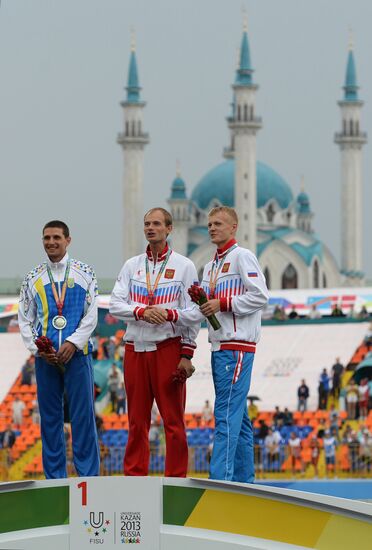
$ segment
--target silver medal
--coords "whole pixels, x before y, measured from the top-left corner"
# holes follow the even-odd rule
[[[53,318],[52,323],[53,327],[58,330],[62,330],[66,327],[67,323],[67,321],[65,317],[61,315],[58,315]]]

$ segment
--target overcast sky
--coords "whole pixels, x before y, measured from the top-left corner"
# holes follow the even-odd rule
[[[229,114],[237,52],[242,32],[242,0],[2,0],[0,10],[0,85],[1,277],[21,276],[42,259],[41,228],[48,219],[59,218],[68,221],[72,234],[71,255],[94,265],[99,277],[115,277],[122,264],[122,152],[115,138],[122,129],[122,110],[119,103],[124,97],[130,51],[130,28],[135,27],[139,73],[143,99],[147,102],[143,127],[152,139],[145,152],[145,210],[159,203],[165,206],[178,158],[189,193],[203,175],[222,160],[222,149],[229,143],[225,117]],[[339,259],[340,254],[340,153],[332,138],[341,125],[337,101],[341,99],[346,67],[349,26],[353,29],[357,72],[361,98],[365,101],[361,127],[372,137],[371,0],[250,0],[244,3],[248,13],[248,28],[252,63],[255,69],[254,78],[259,87],[257,95],[257,114],[263,117],[263,127],[258,136],[258,159],[270,165],[287,180],[295,194],[299,191],[302,173],[315,215],[315,230]],[[364,147],[364,265],[368,276],[372,276],[372,253],[368,241],[372,231],[372,218],[368,217],[372,202],[371,177],[372,173],[371,144]]]

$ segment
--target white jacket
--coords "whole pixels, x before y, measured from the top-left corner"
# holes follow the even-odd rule
[[[216,283],[214,298],[220,299],[221,311],[215,314],[222,327],[216,332],[208,322],[209,337],[212,347],[212,351],[217,351],[221,349],[228,349],[255,352],[256,344],[259,340],[261,328],[261,311],[268,301],[268,292],[264,276],[261,270],[255,255],[247,249],[238,246],[227,255],[219,272]],[[208,297],[210,290],[210,276],[213,262],[211,261],[205,266],[201,285]],[[232,246],[230,241],[225,248]],[[216,252],[214,261],[219,256]],[[221,262],[219,258],[216,269]]]
[[[110,303],[110,313],[116,317],[123,320],[128,324],[124,338],[125,341],[134,343],[135,351],[151,351],[156,349],[156,344],[170,338],[181,337],[182,353],[192,356],[196,347],[195,340],[200,327],[200,323],[197,305],[192,303],[187,292],[188,288],[198,279],[194,264],[187,258],[172,250],[156,290],[154,305],[168,310],[168,321],[160,325],[150,324],[143,320],[143,314],[148,302],[145,261],[147,253],[149,260],[149,268],[151,284],[153,287],[168,248],[167,246],[155,263],[150,252],[133,257],[126,262],[120,272],[112,293]],[[182,312],[182,322],[179,320]]]

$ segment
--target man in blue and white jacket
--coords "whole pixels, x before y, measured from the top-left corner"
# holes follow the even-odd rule
[[[238,223],[238,219],[234,209],[222,206],[211,209],[208,220],[208,229],[211,240],[217,247],[216,255],[204,268],[202,286],[208,297],[208,302],[199,307],[204,316],[216,315],[221,327],[217,332],[209,325],[209,339],[212,349],[212,371],[216,395],[214,412],[215,416],[215,433],[213,451],[210,466],[210,478],[215,479],[245,482],[254,482],[254,456],[252,424],[248,416],[246,401],[250,386],[254,355],[260,335],[261,323],[261,311],[268,299],[268,293],[265,281],[256,257],[250,250],[238,246],[235,239]]]
[[[43,245],[48,258],[26,275],[21,287],[18,318],[21,334],[25,344],[31,353],[36,354],[36,370],[37,392],[41,421],[43,467],[46,478],[66,478],[66,461],[63,406],[65,390],[67,395],[72,432],[72,442],[75,468],[79,476],[93,476],[99,474],[99,451],[94,410],[93,387],[94,383],[91,356],[92,346],[89,338],[97,325],[97,285],[95,273],[91,267],[79,261],[70,259],[66,251],[71,239],[67,225],[59,220],[55,220],[46,224],[43,229]],[[54,353],[38,352],[35,340],[40,336],[46,336],[53,342]],[[64,365],[64,375],[57,367],[58,363]]]

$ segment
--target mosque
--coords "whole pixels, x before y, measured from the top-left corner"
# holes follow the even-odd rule
[[[261,117],[257,116],[255,103],[258,86],[254,81],[246,25],[243,30],[238,67],[233,85],[233,97],[231,113],[227,120],[230,137],[229,144],[224,150],[224,160],[206,173],[194,187],[190,196],[180,173],[173,181],[168,202],[174,221],[172,236],[172,248],[193,260],[199,274],[214,254],[214,247],[209,241],[207,227],[208,213],[213,206],[226,205],[235,207],[239,216],[238,243],[256,252],[270,289],[327,288],[364,285],[364,274],[362,270],[362,147],[367,141],[367,134],[360,130],[360,116],[363,103],[359,98],[352,43],[349,47],[343,97],[338,103],[341,114],[341,130],[335,134],[335,143],[340,147],[341,161],[341,239],[342,251],[340,268],[329,249],[313,230],[313,216],[309,196],[303,188],[296,198],[290,186],[272,167],[257,160],[256,137],[263,125]],[[124,210],[125,230],[124,257],[127,258],[142,252],[143,179],[144,149],[149,140],[149,135],[143,131],[143,117],[145,105],[141,98],[135,50],[132,46],[129,68],[126,99],[121,103],[124,113],[124,127],[117,140],[122,147],[124,158]]]

